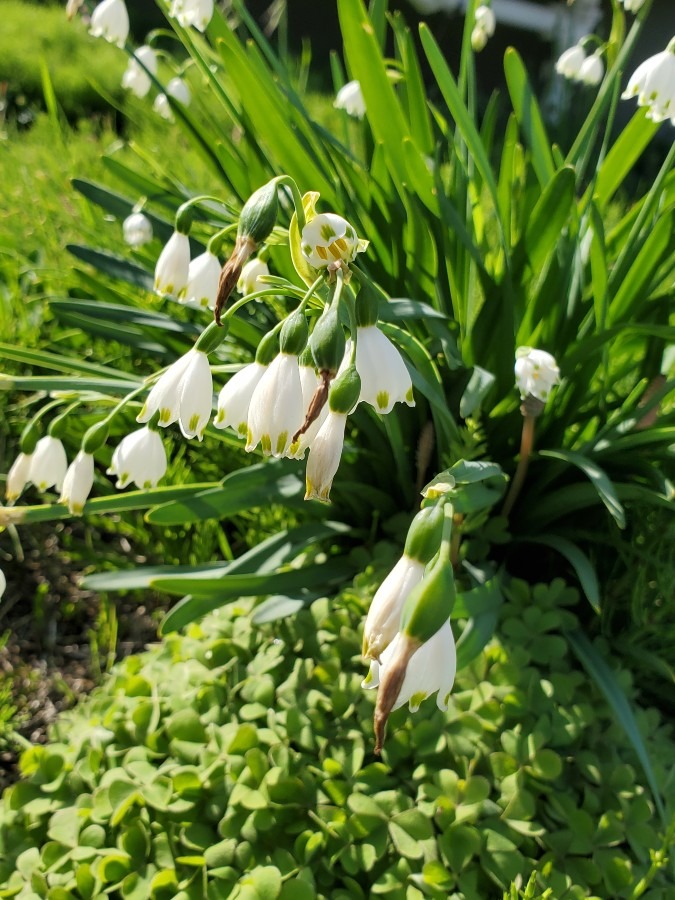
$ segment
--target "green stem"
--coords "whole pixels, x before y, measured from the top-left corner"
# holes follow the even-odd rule
[[[232,231],[236,231],[238,227],[238,223],[232,223],[219,231],[211,237],[207,244],[207,251],[217,257],[220,252],[225,239]]]
[[[276,184],[284,184],[290,188],[292,196],[296,214],[298,228],[300,236],[306,224],[303,201],[297,184],[293,178],[288,175],[281,175],[274,179]]]

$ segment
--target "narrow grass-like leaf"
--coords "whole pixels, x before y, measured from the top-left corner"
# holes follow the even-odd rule
[[[136,201],[126,197],[106,187],[84,179],[75,178],[70,181],[74,188],[89,200],[121,220],[130,215],[134,208]],[[169,239],[174,229],[173,223],[161,218],[146,209],[142,213],[151,221],[154,235],[164,242]]]
[[[92,266],[110,277],[121,280],[149,292],[153,290],[154,279],[152,273],[147,270],[123,257],[117,256],[107,251],[98,250],[80,245],[68,244],[65,249],[78,259]]]
[[[600,615],[600,591],[596,572],[588,556],[571,541],[558,535],[543,534],[529,537],[526,540],[530,543],[538,544],[550,547],[565,557],[572,566],[579,579],[582,589],[593,609],[596,613]]]
[[[593,190],[593,194],[599,207],[604,207],[623,183],[626,177],[642,154],[659,128],[659,123],[647,119],[647,108],[639,108],[614,143],[600,166]]]
[[[495,381],[494,375],[486,370],[476,366],[473,369],[468,383],[462,395],[460,402],[460,417],[467,418],[479,407]]]
[[[662,215],[652,227],[639,250],[634,256],[630,267],[621,282],[609,306],[608,317],[608,324],[615,324],[618,320],[630,317],[635,300],[643,296],[643,292],[666,253],[672,251],[671,236],[673,229],[673,215]]]
[[[551,153],[551,143],[546,132],[539,106],[528,79],[527,72],[520,56],[514,48],[510,47],[505,53],[504,68],[509,92],[517,120],[531,150],[534,170],[541,185],[545,187],[554,176],[555,167]]]
[[[668,822],[660,791],[645,742],[640,732],[631,704],[622,689],[614,672],[597,649],[581,631],[577,630],[572,632],[567,632],[566,636],[575,653],[585,668],[607,700],[618,722],[624,730],[630,741],[642,766],[661,820],[665,826]]]
[[[529,216],[524,239],[525,250],[533,273],[538,273],[544,265],[547,259],[554,251],[569,216],[574,201],[575,179],[574,170],[570,167],[564,167],[556,172],[547,183]]]
[[[617,495],[614,486],[602,468],[583,454],[572,451],[562,450],[543,450],[539,452],[539,456],[557,459],[577,467],[589,478],[594,488],[612,516],[621,528],[625,527],[625,513]]]

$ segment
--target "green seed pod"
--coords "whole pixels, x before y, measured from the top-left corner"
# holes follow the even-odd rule
[[[262,242],[268,237],[275,225],[278,211],[277,186],[274,179],[252,194],[242,209],[238,229],[238,237],[249,239],[258,244]]]
[[[109,424],[105,419],[89,428],[83,437],[81,447],[82,451],[88,454],[93,454],[105,444],[109,435]]]
[[[361,389],[361,380],[355,366],[350,365],[347,369],[334,379],[330,387],[328,401],[330,410],[337,413],[348,414],[350,413],[358,401]]]
[[[193,205],[185,204],[179,208],[176,214],[175,225],[176,232],[185,235],[189,234],[194,219],[195,211]]]
[[[215,323],[210,323],[197,340],[195,344],[195,349],[208,355],[220,345],[227,335],[229,330],[229,319],[224,319],[219,326]]]
[[[429,563],[439,550],[442,534],[444,517],[443,504],[435,504],[420,510],[413,519],[407,534],[404,552],[407,556],[425,564]]]
[[[36,422],[30,422],[23,430],[20,440],[20,451],[28,456],[33,453],[37,444],[40,434],[39,427]]]
[[[266,366],[270,364],[277,354],[279,345],[278,340],[278,329],[273,329],[262,338],[258,346],[256,354],[255,361],[260,364]]]
[[[325,370],[331,372],[337,372],[344,356],[346,341],[343,328],[340,322],[338,310],[334,307],[328,307],[318,320],[310,338],[310,345],[316,366],[319,371]]]
[[[449,618],[455,601],[456,591],[453,569],[449,560],[440,560],[411,592],[403,608],[400,629],[402,633],[421,643],[425,642],[434,635]]]
[[[362,275],[359,279],[361,287],[357,296],[355,306],[357,323],[359,327],[369,327],[377,324],[379,317],[380,294],[370,282],[365,280]]]
[[[308,328],[306,319],[303,313],[297,310],[287,317],[282,327],[280,335],[280,352],[299,356],[306,346],[308,337]]]

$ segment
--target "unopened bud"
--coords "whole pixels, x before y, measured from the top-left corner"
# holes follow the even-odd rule
[[[334,307],[328,307],[318,320],[310,338],[310,345],[316,366],[319,371],[325,370],[332,373],[336,373],[344,357],[346,342],[343,328],[340,321],[338,309]]]
[[[304,314],[297,309],[285,321],[280,334],[280,351],[284,353],[299,356],[303,351],[307,344],[308,332],[307,322]]]
[[[358,402],[361,389],[361,379],[354,365],[350,365],[334,379],[330,387],[328,398],[330,411],[346,415],[350,413]]]
[[[109,433],[109,425],[108,421],[104,420],[90,427],[83,437],[81,448],[85,454],[93,455],[97,451],[106,443]]]
[[[416,514],[409,528],[404,550],[405,555],[426,564],[430,562],[439,550],[441,541],[444,517],[443,504],[437,504],[422,509]]]

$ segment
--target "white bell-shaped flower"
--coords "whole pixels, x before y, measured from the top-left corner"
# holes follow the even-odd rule
[[[278,354],[264,373],[253,391],[249,407],[246,450],[250,452],[260,443],[264,454],[279,457],[287,455],[294,435],[302,426],[304,419],[303,401],[298,358],[295,354],[282,353]]]
[[[81,450],[69,466],[64,479],[59,502],[67,504],[72,515],[81,515],[86,501],[92,489],[94,478],[94,460],[92,455]]]
[[[89,33],[95,37],[101,37],[123,48],[129,33],[129,18],[124,0],[103,0],[92,12]]]
[[[644,4],[645,0],[619,0],[620,3],[622,3],[626,11],[631,12],[635,14],[641,9]]]
[[[173,77],[166,86],[166,93],[161,93],[157,95],[153,104],[153,110],[168,121],[173,121],[173,113],[167,97],[167,95],[176,100],[186,107],[190,105],[192,97],[191,92],[186,82],[181,77]]]
[[[582,66],[587,57],[583,47],[577,44],[565,50],[560,56],[555,65],[556,72],[567,79],[573,80],[577,80]]]
[[[361,391],[358,402],[370,403],[379,413],[388,414],[396,402],[404,402],[410,406],[415,406],[411,377],[400,353],[396,347],[376,325],[357,328],[356,368],[361,379]],[[351,341],[347,341],[345,360],[349,358],[351,350]]]
[[[604,74],[604,64],[600,52],[596,52],[584,60],[579,69],[577,80],[591,86],[596,86],[601,82]]]
[[[243,367],[227,382],[220,392],[218,399],[217,412],[214,422],[215,427],[221,429],[228,427],[232,428],[239,436],[246,437],[248,428],[248,414],[252,396],[255,389],[268,367],[256,361]]]
[[[123,234],[125,242],[130,246],[135,248],[143,245],[151,241],[153,237],[153,230],[151,221],[141,212],[136,212],[129,215],[123,222]]]
[[[20,452],[10,469],[7,476],[5,494],[8,503],[13,503],[22,493],[30,478],[30,472],[32,460],[32,454],[28,454]]]
[[[154,488],[167,471],[167,457],[163,441],[157,432],[146,426],[124,437],[113,453],[111,464],[106,473],[117,476],[116,488],[122,489],[132,482],[140,489]]]
[[[488,38],[493,36],[495,31],[496,23],[495,15],[491,7],[484,5],[480,5],[476,8],[475,15],[475,25],[483,30],[486,34]]]
[[[32,482],[40,491],[44,491],[53,486],[60,491],[68,468],[66,453],[61,440],[48,435],[38,441],[31,460],[28,481]]]
[[[362,252],[366,249],[368,242],[359,239],[353,226],[341,216],[331,213],[323,213],[317,215],[306,224],[302,232],[301,239],[302,253],[312,266],[317,269],[325,268],[332,264],[344,262],[349,263],[356,257],[357,253]]]
[[[207,355],[202,351],[192,348],[162,374],[151,390],[137,419],[139,423],[146,423],[159,411],[159,425],[165,427],[177,421],[185,438],[197,437],[202,440],[204,430],[209,420],[212,408],[212,377]]]
[[[449,620],[412,655],[408,663],[401,688],[392,709],[397,709],[408,702],[410,712],[417,712],[422,701],[437,691],[437,707],[446,711],[456,672],[456,646]],[[366,688],[374,688],[380,685],[380,670],[396,664],[398,651],[403,647],[400,632],[383,652],[380,663],[376,660],[371,661],[369,674],[361,685]]]
[[[516,384],[522,399],[532,396],[543,402],[547,399],[552,388],[560,382],[560,372],[554,357],[546,351],[527,347],[519,347],[516,352],[515,374],[516,378]]]
[[[394,639],[399,630],[402,610],[408,596],[414,587],[421,582],[426,567],[425,563],[404,554],[384,580],[373,597],[364,626],[363,645],[363,657],[379,660],[383,652]]]
[[[180,25],[185,28],[192,26],[196,27],[199,31],[204,32],[210,21],[213,15],[214,9],[214,0],[173,0],[170,12],[170,16],[176,18]]]
[[[190,246],[188,236],[175,230],[169,240],[162,250],[155,267],[154,286],[155,292],[161,294],[170,294],[177,296],[184,290],[187,284],[190,261]]]
[[[150,90],[152,83],[150,76],[146,69],[153,75],[157,75],[157,57],[155,52],[151,47],[143,45],[134,51],[134,55],[130,60],[122,78],[122,87],[131,91],[139,98],[145,97]]]
[[[247,262],[243,267],[237,283],[237,290],[245,296],[264,289],[270,286],[260,281],[261,277],[269,275],[269,269],[266,263],[261,259],[254,257]]]
[[[622,95],[622,100],[638,96],[638,105],[648,107],[647,117],[655,122],[660,122],[669,118],[675,126],[675,36],[665,50],[645,60],[635,71],[629,80],[627,88]]]
[[[182,303],[196,307],[214,309],[215,305],[221,271],[221,265],[217,257],[207,249],[206,251],[195,258],[189,264],[186,288],[178,295]]]
[[[313,441],[329,412],[329,407],[327,402],[322,408],[317,417],[300,437],[296,443],[292,445],[289,454],[296,459],[303,459],[307,450],[311,446]],[[299,368],[303,402],[303,410],[306,417],[311,401],[321,383],[319,376],[313,364],[303,364],[301,360]]]
[[[337,472],[341,458],[343,448],[347,414],[330,410],[313,440],[310,449],[306,470],[306,490],[305,499],[317,499],[328,503],[333,480]]]
[[[348,115],[358,118],[362,118],[366,112],[366,108],[361,86],[359,81],[354,80],[347,83],[341,87],[337,93],[334,103],[334,107],[338,109],[344,109]]]
[[[6,589],[6,578],[3,571],[0,569],[0,597],[1,599]]]

